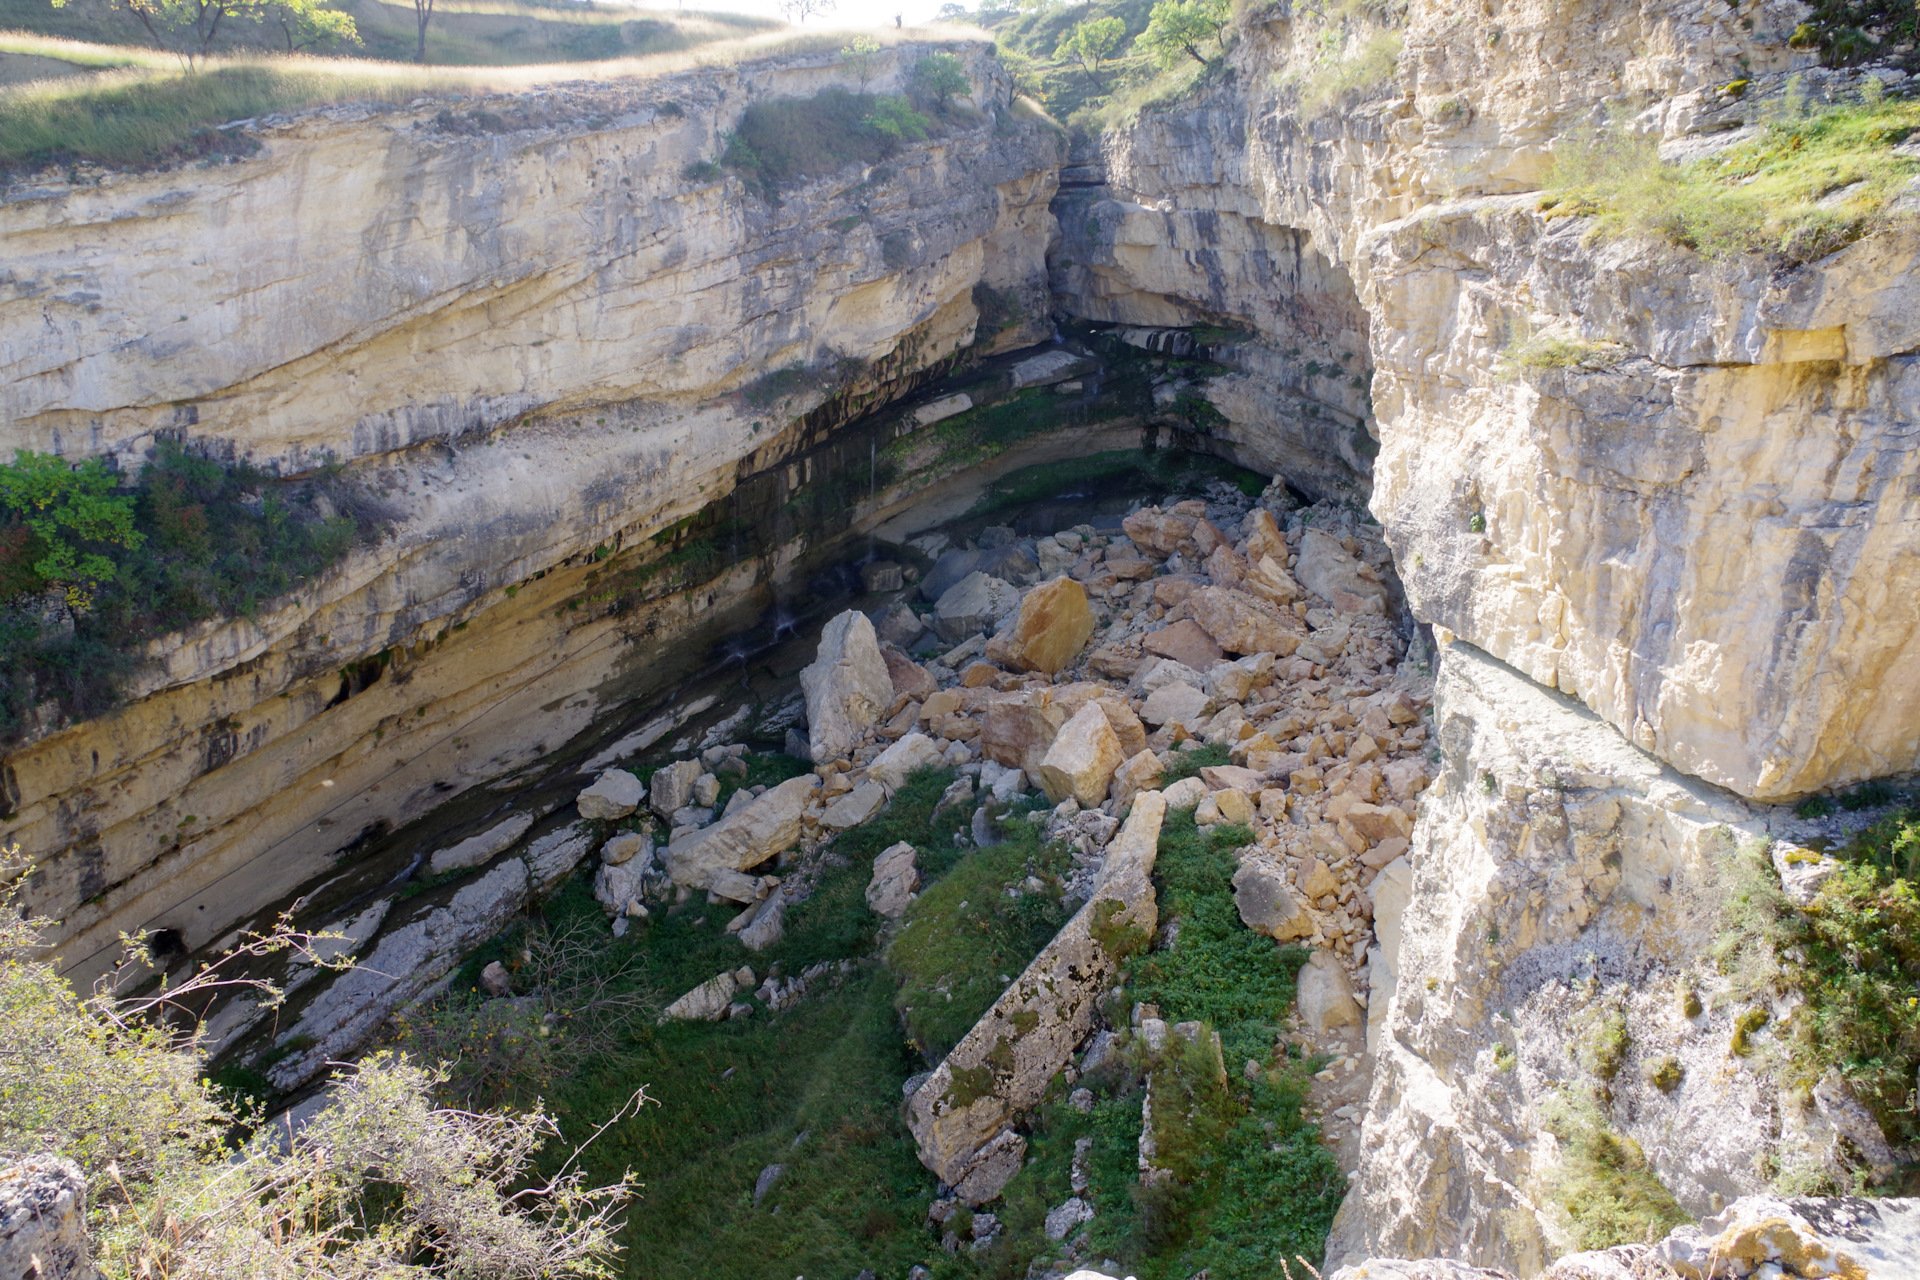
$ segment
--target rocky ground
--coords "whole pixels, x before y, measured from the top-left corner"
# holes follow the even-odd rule
[[[998,526],[960,547],[935,534],[917,545],[931,557],[925,572],[886,562],[866,566],[871,581],[916,588],[872,617],[850,610],[824,627],[816,660],[801,675],[806,728],[789,733],[788,751],[813,761],[811,773],[721,794],[746,774],[746,747],[716,739],[642,778],[621,768],[605,771],[579,796],[580,815],[621,829],[602,845],[594,893],[622,935],[699,894],[739,907],[728,928],[753,952],[778,943],[787,912],[808,894],[821,853],[837,835],[872,819],[915,770],[941,766],[957,773],[940,804],[987,844],[997,815],[1026,796],[1048,838],[1069,846],[1075,867],[1062,881],[1072,920],[935,1070],[910,1082],[909,1117],[924,1162],[972,1209],[990,1204],[1022,1165],[1021,1123],[1058,1072],[1087,1069],[1081,1046],[1099,1039],[1096,1003],[1125,953],[1119,933],[1155,929],[1152,859],[1164,812],[1190,809],[1200,831],[1242,832],[1231,889],[1243,925],[1310,954],[1299,975],[1297,1033],[1325,1057],[1314,1088],[1329,1138],[1353,1157],[1376,890],[1405,882],[1404,860],[1418,797],[1430,778],[1425,664],[1403,663],[1408,641],[1386,550],[1368,519],[1339,504],[1298,505],[1277,485],[1257,500],[1219,484],[1206,498],[1135,510],[1117,531],[1084,525],[1025,540]],[[740,965],[675,996],[660,1017],[717,1021],[789,1005],[823,973],[761,974]],[[914,849],[903,842],[875,856],[865,900],[880,916],[899,918],[921,884]],[[1198,1023],[1170,1028],[1148,1007],[1121,1029],[1152,1042],[1199,1035]],[[1076,1199],[1049,1216],[1049,1236],[1069,1236],[1087,1205]]]

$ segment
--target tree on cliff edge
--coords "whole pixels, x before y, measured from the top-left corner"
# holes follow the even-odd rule
[[[1148,26],[1136,42],[1137,47],[1153,56],[1162,67],[1172,67],[1184,55],[1205,67],[1210,67],[1213,61],[1202,52],[1203,47],[1220,41],[1231,15],[1228,0],[1161,0],[1152,10]]]

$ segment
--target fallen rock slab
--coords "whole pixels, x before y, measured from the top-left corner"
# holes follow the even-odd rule
[[[865,899],[872,910],[884,917],[896,920],[905,910],[921,883],[916,863],[916,851],[910,843],[899,842],[881,852],[874,860],[872,876],[865,892]]]
[[[1008,1158],[1017,1136],[1009,1126],[1041,1100],[1053,1076],[1066,1065],[1093,1025],[1096,1002],[1130,949],[1150,939],[1159,919],[1151,875],[1166,806],[1157,792],[1137,796],[1126,824],[1112,842],[1090,898],[907,1101],[908,1122],[922,1163],[973,1205],[992,1199],[1019,1168],[1019,1160]]]
[[[698,889],[708,888],[715,871],[749,871],[792,847],[799,840],[801,819],[811,792],[821,783],[817,775],[807,774],[775,785],[744,809],[710,826],[690,833],[669,845],[662,855],[663,866],[675,883]]]

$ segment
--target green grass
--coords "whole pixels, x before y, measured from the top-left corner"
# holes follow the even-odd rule
[[[1920,810],[1906,809],[1871,824],[1838,853],[1841,863],[1805,910],[1796,909],[1780,890],[1762,846],[1743,851],[1711,952],[1743,1006],[1728,1052],[1743,1057],[1770,1046],[1784,1052],[1789,1084],[1808,1088],[1830,1069],[1838,1069],[1896,1147],[1920,1141],[1920,1120],[1908,1102],[1920,1061]],[[1765,1005],[1788,992],[1803,997],[1784,1020],[1772,1020]]]
[[[901,979],[896,1001],[910,1043],[931,1063],[944,1057],[1067,920],[1067,913],[1060,901],[1061,878],[1071,867],[1063,846],[1043,844],[1038,827],[1017,818],[1002,825],[1004,842],[971,854],[919,895],[903,918],[903,927],[888,950],[888,962]],[[930,858],[935,866],[952,856],[937,845],[921,852],[923,866]],[[1021,887],[1031,875],[1047,886],[1036,892]]]
[[[1224,745],[1210,744],[1185,751],[1177,751],[1172,754],[1172,763],[1164,774],[1162,781],[1162,787],[1190,777],[1197,777],[1203,768],[1223,766],[1231,763],[1230,749]]]
[[[1788,107],[1786,117],[1765,125],[1758,136],[1687,164],[1661,161],[1652,139],[1631,138],[1617,132],[1566,147],[1556,155],[1543,206],[1551,213],[1592,215],[1598,235],[1641,235],[1692,248],[1711,259],[1744,253],[1776,253],[1791,261],[1811,261],[1889,224],[1888,205],[1920,170],[1920,158],[1896,155],[1893,149],[1920,129],[1920,101],[1885,100],[1830,107],[1802,116]]]
[[[608,47],[583,54],[590,62],[567,62],[544,45],[532,49],[504,36],[497,58],[469,57],[466,62],[501,65],[413,65],[392,61],[236,52],[205,60],[195,74],[150,51],[119,69],[0,87],[0,175],[83,161],[124,168],[159,168],[208,154],[242,154],[251,146],[243,136],[217,137],[213,131],[224,123],[342,103],[406,104],[418,99],[517,91],[559,81],[649,79],[692,68],[838,48],[839,35],[774,33],[730,39],[728,22],[716,18],[711,28],[676,27],[690,43],[670,53]],[[68,62],[90,57],[96,65],[110,64],[119,56],[113,47],[83,53],[65,47],[45,54]],[[33,40],[11,35],[13,48],[26,53]],[[890,44],[909,33],[886,31],[880,37]],[[566,32],[601,30],[569,21]],[[657,15],[628,24],[654,24]],[[679,37],[656,42],[672,46]]]
[[[935,127],[934,118],[915,109],[905,98],[855,93],[833,87],[810,97],[756,102],[744,111],[718,163],[739,175],[771,201],[784,190],[855,165],[876,165],[898,153],[904,143],[924,139]]]
[[[1356,42],[1330,41],[1305,71],[1293,80],[1301,110],[1309,118],[1321,116],[1354,95],[1372,94],[1391,84],[1405,37],[1397,30],[1373,31]]]
[[[1561,1144],[1561,1163],[1548,1179],[1547,1194],[1563,1213],[1573,1245],[1581,1250],[1604,1249],[1623,1244],[1652,1242],[1691,1220],[1651,1168],[1639,1146],[1632,1139],[1611,1130],[1597,1104],[1582,1095],[1568,1094],[1552,1100],[1543,1110],[1543,1122]]]
[[[1575,368],[1593,370],[1610,367],[1624,357],[1625,349],[1620,344],[1561,338],[1545,335],[1532,335],[1512,341],[1501,354],[1498,371],[1504,380],[1512,380],[1525,372]]]

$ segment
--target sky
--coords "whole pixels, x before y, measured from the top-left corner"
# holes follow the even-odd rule
[[[824,16],[810,19],[803,26],[810,29],[829,29],[868,26],[892,26],[896,14],[902,15],[908,25],[930,23],[943,0],[837,0],[833,9]],[[782,17],[777,0],[688,0],[685,5],[657,0],[644,0],[638,7],[668,10],[676,9],[733,11],[777,18]]]

